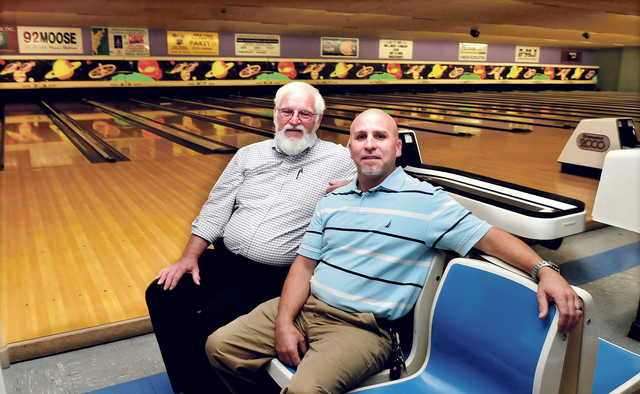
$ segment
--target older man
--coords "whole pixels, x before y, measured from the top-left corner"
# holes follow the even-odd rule
[[[527,271],[536,268],[540,283],[538,300],[541,319],[547,316],[549,298],[559,306],[561,330],[571,329],[581,314],[581,301],[562,277],[521,241],[477,218],[441,190],[407,175],[394,161],[402,152],[396,124],[390,116],[379,110],[366,110],[352,122],[349,149],[358,169],[357,178],[349,184],[332,192],[320,201],[284,285],[281,297],[266,302],[212,334],[207,341],[207,352],[213,365],[224,374],[251,380],[253,373],[275,356],[285,363],[299,368],[285,391],[291,393],[338,393],[347,391],[367,377],[383,368],[391,352],[391,335],[386,328],[409,311],[415,303],[429,268],[427,263],[438,249],[452,250],[464,256],[473,246]]]
[[[192,392],[209,392],[217,385],[204,351],[206,337],[215,330],[264,301],[278,295],[305,229],[309,222],[316,203],[333,180],[349,179],[355,175],[355,168],[346,149],[340,145],[319,140],[316,135],[325,107],[324,101],[317,89],[303,82],[292,82],[280,88],[275,95],[274,121],[276,129],[275,138],[241,148],[226,167],[192,225],[192,234],[182,256],[172,265],[161,270],[156,279],[147,289],[146,297],[151,319],[170,380],[175,391]],[[216,245],[213,250],[206,248],[212,243]]]

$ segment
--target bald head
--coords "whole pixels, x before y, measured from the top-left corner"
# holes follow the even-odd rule
[[[369,126],[372,126],[383,129],[389,132],[394,138],[398,139],[398,128],[396,123],[392,117],[385,112],[379,109],[368,109],[356,116],[351,125],[350,130],[351,137],[353,136],[354,130],[360,130],[363,126],[367,126],[366,128],[370,128]]]

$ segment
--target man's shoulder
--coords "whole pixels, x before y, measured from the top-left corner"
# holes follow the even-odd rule
[[[268,139],[266,140],[254,143],[242,147],[237,151],[242,152],[247,152],[271,150],[274,145],[274,143],[272,139]]]
[[[405,173],[404,175],[405,179],[399,191],[407,191],[405,192],[413,191],[417,191],[422,192],[426,194],[432,195],[441,189],[434,186],[430,183],[428,181],[422,180]]]
[[[342,145],[333,142],[321,140],[319,139],[314,146],[314,151],[318,151],[320,153],[337,156],[349,157],[349,152],[347,148]]]

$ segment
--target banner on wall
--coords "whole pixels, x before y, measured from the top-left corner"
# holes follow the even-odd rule
[[[280,57],[280,35],[254,34],[245,34],[237,33],[235,36],[235,56],[273,56]]]
[[[150,51],[148,29],[140,28],[107,28],[108,33],[109,55],[114,56],[149,56]]]
[[[0,59],[0,89],[28,88],[146,86],[175,86],[262,85],[281,84],[294,80],[325,84],[430,83],[498,83],[559,83],[564,84],[583,83],[594,84],[597,80],[598,68],[593,66],[570,66],[491,63],[454,62],[438,63],[328,59],[288,60],[276,61],[266,58],[250,60],[226,59],[142,58],[134,60],[124,59],[103,59],[97,62],[94,57],[64,56],[52,56],[46,59],[24,56],[19,59]]]
[[[458,60],[463,61],[487,61],[488,44],[473,43],[459,43],[459,47]]]
[[[16,26],[0,25],[0,52],[5,54],[10,53],[16,53],[18,50],[17,35]]]
[[[168,54],[173,55],[219,55],[219,36],[217,32],[202,32],[180,31],[171,31],[167,31],[167,44]]]
[[[17,26],[18,45],[20,53],[53,53],[76,54],[82,54],[83,50],[82,33],[81,28],[69,28],[26,26]]]
[[[515,53],[515,62],[535,63],[539,62],[540,51],[540,47],[522,46],[516,46]]]
[[[384,59],[413,59],[413,40],[400,40],[380,39],[379,42],[379,58]]]
[[[321,37],[321,57],[340,57],[357,58],[359,55],[359,38],[349,38],[327,37]]]

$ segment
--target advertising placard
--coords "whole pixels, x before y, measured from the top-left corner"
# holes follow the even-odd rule
[[[357,58],[359,55],[359,38],[349,38],[327,37],[321,37],[321,57],[338,57]]]
[[[380,39],[379,42],[379,58],[384,59],[412,59],[413,55],[413,40],[402,40]]]
[[[202,32],[180,31],[167,31],[167,47],[169,55],[219,55],[219,34],[216,32]]]
[[[459,43],[459,49],[458,60],[463,61],[487,61],[488,44],[474,43]]]
[[[148,30],[143,28],[108,28],[109,55],[114,56],[149,56],[149,43]]]
[[[16,27],[7,25],[0,25],[0,52],[5,54],[10,53],[15,53],[18,51],[17,34]]]
[[[239,33],[235,35],[235,56],[280,56],[280,35],[254,34],[241,34]]]
[[[516,46],[515,51],[515,62],[535,63],[539,62],[540,51],[540,47],[522,46]]]
[[[27,26],[17,26],[19,53],[30,53],[83,54],[82,32],[80,28],[48,27]]]
[[[91,27],[92,55],[109,55],[109,43],[108,28],[104,27]]]

